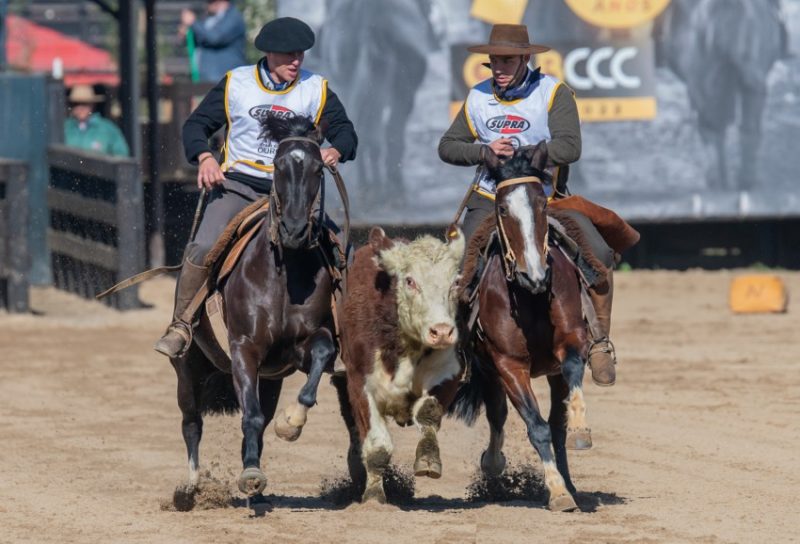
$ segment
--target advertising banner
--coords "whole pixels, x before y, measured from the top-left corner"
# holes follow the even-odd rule
[[[346,107],[359,135],[358,158],[342,168],[352,198],[351,213],[356,223],[430,224],[448,222],[473,178],[474,168],[446,165],[438,158],[437,145],[472,86],[492,75],[485,65],[489,57],[468,53],[467,46],[486,42],[493,23],[526,24],[532,41],[553,48],[531,59],[531,65],[565,82],[574,90],[581,119],[583,146],[581,159],[571,167],[569,188],[636,221],[675,221],[800,216],[800,155],[795,150],[800,134],[800,0],[325,0],[278,0],[278,14],[305,19],[317,33],[317,45],[306,54],[305,67],[325,76]]]

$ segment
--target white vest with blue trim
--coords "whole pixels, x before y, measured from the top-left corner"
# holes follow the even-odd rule
[[[229,72],[225,93],[225,103],[228,125],[222,169],[226,171],[237,172],[259,178],[272,179],[273,161],[277,147],[277,141],[259,139],[261,131],[260,120],[268,113],[289,116],[305,116],[318,123],[324,106],[327,93],[327,80],[318,75],[301,69],[298,77],[287,89],[280,91],[273,91],[266,88],[258,77],[258,65],[238,67]]]
[[[488,79],[471,88],[465,103],[465,112],[470,129],[478,142],[488,144],[497,139],[503,137],[512,139],[515,148],[527,145],[534,145],[543,140],[549,141],[551,137],[548,125],[548,112],[557,89],[561,82],[552,76],[541,74],[538,82],[527,97],[510,101],[500,101],[493,92],[492,80]],[[495,182],[489,178],[484,166],[479,166],[473,182],[480,192],[490,195],[495,194]]]

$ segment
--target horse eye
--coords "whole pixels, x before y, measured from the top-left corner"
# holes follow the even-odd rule
[[[413,277],[409,276],[408,275],[405,279],[406,285],[409,289],[415,290],[419,290],[416,282]]]
[[[508,215],[508,211],[506,206],[500,205],[498,208],[498,212],[500,216],[504,217]]]

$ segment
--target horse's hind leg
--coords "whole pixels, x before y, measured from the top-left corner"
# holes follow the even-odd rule
[[[275,422],[275,433],[281,438],[288,441],[294,441],[299,437],[306,422],[308,410],[316,404],[317,393],[321,377],[325,369],[332,363],[336,356],[336,346],[331,332],[324,328],[319,330],[310,337],[306,343],[308,357],[310,361],[308,376],[306,383],[301,389],[297,398],[297,402],[282,410],[278,415]]]
[[[508,411],[506,396],[500,383],[495,376],[486,376],[484,387],[484,400],[486,412],[486,416],[490,429],[489,445],[482,455],[480,463],[482,471],[486,476],[495,477],[503,473],[506,465],[506,459],[502,451],[504,440],[504,426],[507,419]]]
[[[265,420],[264,427],[268,426],[270,422],[274,418],[283,383],[283,379],[275,380],[259,379],[259,403]],[[258,454],[260,459],[263,452],[263,434],[259,442],[259,450]]]
[[[582,385],[585,367],[584,362],[576,351],[568,348],[567,355],[561,365],[561,375],[569,392],[561,398],[566,405],[566,426],[567,430],[566,441],[566,448],[576,450],[586,450],[592,447],[591,431],[586,420],[586,405],[582,389]]]
[[[182,413],[182,432],[186,447],[188,458],[189,480],[190,488],[194,488],[199,480],[199,445],[202,437],[203,423],[200,404],[202,391],[202,379],[206,376],[198,376],[198,370],[192,365],[196,357],[203,357],[197,353],[197,347],[192,347],[183,357],[170,359],[177,376],[177,398],[179,407]]]
[[[568,511],[575,510],[577,506],[566,485],[565,481],[556,464],[552,446],[552,438],[550,426],[542,417],[535,399],[531,385],[530,373],[528,364],[501,354],[494,354],[494,360],[506,393],[525,423],[529,439],[542,461],[544,472],[545,485],[549,492],[549,498],[548,509],[555,511]]]

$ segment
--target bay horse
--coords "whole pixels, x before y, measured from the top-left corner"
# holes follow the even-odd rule
[[[182,429],[189,460],[189,483],[194,488],[198,482],[199,447],[203,425],[202,414],[210,412],[242,412],[242,472],[238,480],[238,489],[249,495],[258,495],[266,488],[267,479],[260,467],[264,429],[274,417],[283,379],[298,370],[308,374],[307,383],[301,388],[295,405],[276,419],[276,433],[284,439],[293,440],[299,436],[308,409],[316,403],[317,390],[323,371],[331,370],[338,352],[331,305],[334,283],[316,240],[321,225],[311,220],[323,180],[323,164],[320,152],[322,129],[315,129],[313,122],[303,117],[284,119],[269,115],[263,122],[262,137],[279,142],[274,160],[274,172],[269,213],[264,224],[246,247],[221,289],[223,297],[223,313],[228,332],[230,359],[217,343],[208,315],[202,310],[193,344],[185,355],[171,360],[178,377],[178,403],[183,416]],[[345,377],[335,375],[332,380],[339,393],[343,416],[351,418]]]
[[[528,437],[543,463],[545,484],[549,492],[549,509],[556,511],[569,511],[577,508],[573,495],[576,491],[569,474],[567,459],[568,431],[570,447],[583,450],[591,446],[589,430],[586,424],[582,384],[589,343],[582,312],[580,286],[576,270],[563,253],[548,247],[547,197],[543,183],[547,158],[546,146],[538,145],[518,149],[512,158],[501,164],[495,156],[487,162],[488,170],[497,182],[495,213],[476,231],[471,248],[482,231],[495,228],[499,240],[488,253],[485,269],[478,284],[478,327],[472,332],[464,316],[472,311],[463,304],[459,310],[460,335],[468,340],[461,351],[471,369],[471,378],[460,390],[451,412],[471,424],[476,419],[480,406],[484,403],[491,433],[488,447],[481,456],[481,470],[488,476],[498,476],[505,469],[505,458],[502,452],[508,398],[526,424]],[[543,419],[531,385],[531,378],[547,376],[551,393],[550,419]]]

